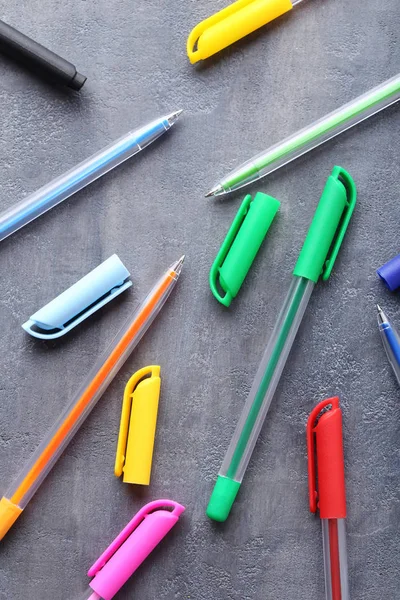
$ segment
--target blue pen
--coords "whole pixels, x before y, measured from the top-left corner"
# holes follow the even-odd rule
[[[100,177],[146,147],[171,128],[178,118],[182,111],[180,110],[158,119],[139,129],[130,132],[107,147],[92,156],[21,201],[0,214],[0,241],[1,241],[58,204]]]
[[[378,323],[384,347],[389,361],[400,386],[400,338],[397,332],[392,325],[379,305],[377,305],[378,313]]]

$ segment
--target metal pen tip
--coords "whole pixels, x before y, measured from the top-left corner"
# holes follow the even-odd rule
[[[179,275],[182,269],[182,266],[184,262],[185,256],[186,255],[182,255],[180,259],[176,261],[172,266],[171,264],[171,269],[178,275]]]
[[[166,118],[171,126],[174,124],[182,113],[183,112],[183,108],[179,110],[174,112],[168,115]]]
[[[225,193],[225,191],[223,187],[219,184],[218,184],[212,188],[209,192],[205,194],[205,197],[211,197],[220,195],[224,193]]]
[[[388,320],[384,312],[381,307],[377,304],[376,307],[377,307],[378,315],[378,323],[380,324],[388,322]]]

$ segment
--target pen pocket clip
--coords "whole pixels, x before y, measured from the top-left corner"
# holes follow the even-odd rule
[[[36,338],[48,340],[58,338],[64,335],[95,312],[108,303],[131,286],[133,282],[129,281],[130,274],[117,255],[113,255],[45,306],[31,316],[22,326],[25,331]]]
[[[250,194],[245,197],[235,217],[223,243],[214,261],[210,271],[209,280],[211,290],[216,299],[222,304],[228,307],[236,296],[252,264],[274,218],[280,206],[279,201],[258,191],[253,200]],[[218,284],[226,294],[221,294],[218,288]]]
[[[306,429],[308,464],[309,501],[310,512],[315,513],[318,507],[321,518],[345,518],[346,511],[343,441],[342,428],[342,414],[338,397],[332,397],[317,404],[309,416]]]
[[[315,437],[316,423],[318,418],[325,409],[330,406],[333,408],[339,408],[339,397],[334,397],[324,400],[316,405],[310,414],[307,423],[307,429],[306,433],[307,437],[308,472],[309,492],[309,496],[310,512],[315,513],[317,509],[317,502],[318,496],[316,479],[315,446]]]
[[[335,166],[331,174],[332,179],[335,179],[343,185],[346,191],[347,199],[347,205],[344,211],[341,219],[334,239],[327,258],[323,267],[322,278],[324,281],[328,279],[331,273],[347,229],[356,204],[357,194],[355,183],[349,173],[339,166]]]
[[[195,63],[214,54],[288,11],[292,8],[291,0],[237,0],[218,12],[197,24],[189,35],[187,42],[187,53],[191,64]]]
[[[150,479],[160,392],[161,381],[160,376],[160,366],[152,365],[139,370],[130,378],[125,387],[123,401],[118,441],[114,472],[117,477],[123,476],[123,482],[128,483],[146,485],[150,484]]]
[[[140,558],[141,563],[147,556],[176,523],[183,512],[185,508],[177,502],[165,499],[161,499],[146,504],[133,518],[91,567],[88,572],[88,577],[95,577],[111,559],[126,541],[135,533],[138,544],[139,550],[141,543],[146,546],[142,551]],[[145,522],[147,526],[143,528],[143,535],[138,535]]]

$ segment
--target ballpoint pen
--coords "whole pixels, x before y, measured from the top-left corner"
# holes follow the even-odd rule
[[[83,595],[79,596],[79,600],[111,600],[178,521],[185,508],[176,502],[164,499],[148,503],[140,510],[88,571],[88,576],[93,578],[89,584],[89,588]]]
[[[20,515],[64,450],[127,359],[165,303],[177,282],[182,268],[183,256],[164,273],[138,308],[121,329],[109,347],[100,358],[85,382],[51,429],[48,434],[0,501],[0,541]]]
[[[130,132],[102,150],[93,155],[62,175],[28,196],[23,200],[0,213],[0,241],[1,241],[44,213],[94,181],[126,160],[145,148],[171,128],[178,118],[182,111],[180,110],[158,119],[139,129]]]
[[[205,197],[218,196],[239,189],[269,174],[320,145],[398,101],[400,97],[400,74],[397,75],[315,122],[242,164],[214,186]]]
[[[384,348],[391,366],[398,382],[400,386],[400,339],[399,335],[379,305],[377,305],[378,313],[378,324]]]
[[[293,280],[252,385],[241,416],[226,454],[207,508],[207,516],[218,521],[224,521],[228,516],[238,491],[257,440],[300,324],[315,285],[321,276],[326,281],[330,275],[355,206],[356,198],[356,187],[350,175],[340,167],[335,167],[327,181],[293,272]]]
[[[322,527],[326,600],[349,600],[349,590],[345,525],[346,511],[346,504],[342,426],[342,416],[338,397],[333,397],[319,403],[312,411],[308,419],[306,428],[308,463],[309,502],[310,511],[315,514],[318,506]],[[318,479],[318,492],[316,481]]]

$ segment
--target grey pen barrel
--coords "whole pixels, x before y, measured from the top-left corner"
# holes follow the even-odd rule
[[[40,75],[43,75],[57,83],[63,84],[75,90],[80,90],[86,80],[85,76],[79,73],[74,65],[68,61],[14,28],[3,21],[0,21],[0,52],[25,65]]]

